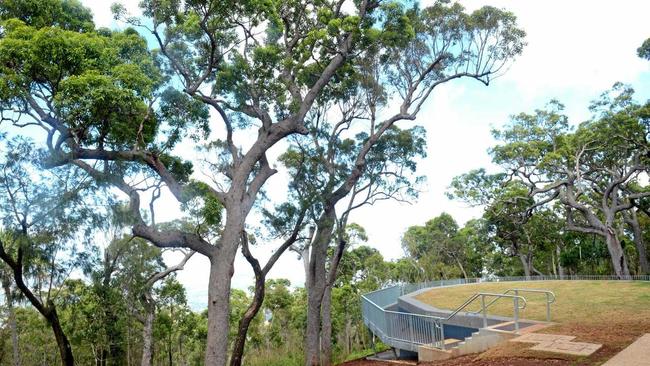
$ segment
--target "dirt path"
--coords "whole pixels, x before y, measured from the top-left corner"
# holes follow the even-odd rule
[[[499,358],[481,359],[474,355],[469,355],[449,360],[430,363],[421,363],[417,366],[461,366],[465,365],[474,366],[543,366],[547,365],[556,366],[566,366],[575,364],[575,361],[555,359],[540,359],[518,358]],[[364,359],[351,361],[338,366],[388,366],[415,365],[415,363],[400,363],[390,362],[370,361]]]

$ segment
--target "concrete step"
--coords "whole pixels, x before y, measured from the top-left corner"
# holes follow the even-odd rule
[[[481,328],[478,332],[473,332],[471,336],[464,339],[465,340],[449,339],[445,340],[445,350],[438,349],[434,347],[426,346],[420,347],[418,353],[419,357],[419,361],[424,362],[443,360],[468,354],[482,352],[517,336],[514,332],[496,330],[484,328]]]
[[[451,346],[455,345],[460,342],[462,342],[462,340],[453,338],[446,338],[444,342],[445,346]]]

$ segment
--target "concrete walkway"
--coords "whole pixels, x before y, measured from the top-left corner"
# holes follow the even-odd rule
[[[629,346],[605,363],[603,366],[650,366],[650,334],[646,334],[642,336]]]

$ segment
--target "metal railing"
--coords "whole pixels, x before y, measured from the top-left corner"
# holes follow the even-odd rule
[[[551,309],[550,305],[555,302],[556,298],[555,294],[551,291],[538,289],[531,289],[516,288],[512,289],[509,289],[501,294],[507,294],[513,292],[517,296],[520,292],[537,293],[541,293],[545,294],[546,298],[546,320],[550,322],[551,320]],[[497,297],[490,302],[484,307],[487,309],[493,304],[501,298]],[[478,313],[485,310],[483,309],[473,313]]]
[[[428,345],[443,349],[445,348],[444,331],[445,318],[419,314],[414,314],[396,311],[391,308],[396,306],[399,297],[422,289],[488,282],[576,280],[613,280],[636,281],[650,281],[650,275],[627,276],[577,275],[553,276],[531,276],[475,278],[431,281],[413,284],[404,283],[395,285],[366,294],[361,296],[363,318],[364,322],[374,334],[386,344],[392,347],[405,350],[416,351],[420,345]],[[517,294],[512,296],[514,301],[523,298]],[[518,321],[518,309],[515,315]],[[485,326],[487,317],[485,314],[484,319]],[[504,294],[493,294],[505,297]],[[550,298],[547,294],[547,304]],[[481,308],[486,310],[488,305]],[[525,289],[511,289],[521,291]]]
[[[362,296],[362,310],[365,324],[385,343],[397,348],[415,351],[421,345],[428,345],[443,349],[445,348],[444,324],[454,317],[477,299],[480,298],[483,315],[483,327],[487,327],[487,315],[486,298],[512,298],[515,330],[519,331],[519,310],[526,308],[526,301],[524,297],[517,295],[486,293],[477,293],[468,298],[465,302],[446,317],[442,317],[387,310],[384,307],[392,305],[390,295],[397,293],[397,285]],[[383,307],[368,298],[372,297],[385,306]]]
[[[513,298],[513,318],[516,332],[519,330],[519,311],[525,308],[527,303],[525,298],[517,294],[513,295],[489,293],[477,293],[472,296],[462,305],[452,312],[448,317],[443,319],[444,321],[448,321],[479,297],[481,298],[481,309],[474,313],[482,312],[483,324],[484,329],[488,326],[487,319],[487,309],[489,305],[486,306],[485,301],[485,297],[495,297],[490,304],[502,298]],[[523,305],[521,307],[519,301],[521,300]]]
[[[414,351],[421,345],[429,345],[440,348],[444,348],[444,329],[440,318],[432,316],[394,311],[382,309],[381,307],[364,296],[362,299],[362,309],[364,316],[364,322],[375,335],[381,339],[384,343],[396,348]]]

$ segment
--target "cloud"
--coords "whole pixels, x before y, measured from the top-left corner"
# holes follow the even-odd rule
[[[116,2],[122,4],[126,8],[128,16],[141,16],[142,12],[138,5],[139,1],[108,1],[86,0],[82,0],[83,5],[91,10],[93,14],[94,21],[97,27],[105,27],[113,29],[118,28],[122,28],[124,25],[114,20],[111,10],[111,5]]]

